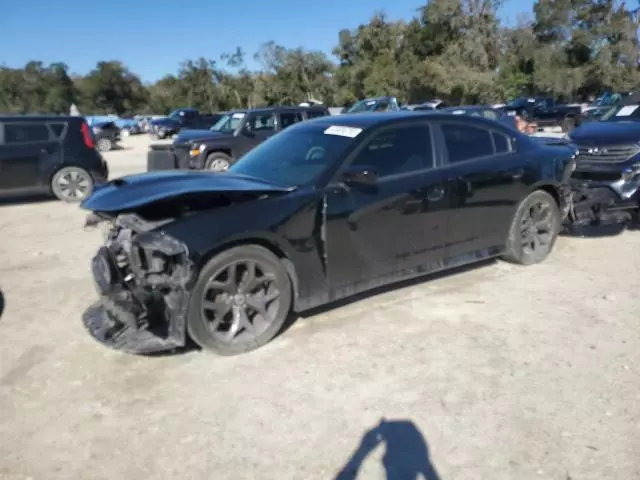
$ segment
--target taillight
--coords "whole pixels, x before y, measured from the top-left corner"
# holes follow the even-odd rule
[[[94,140],[92,135],[86,122],[82,122],[81,129],[85,145],[87,146],[87,148],[93,149],[95,146]]]

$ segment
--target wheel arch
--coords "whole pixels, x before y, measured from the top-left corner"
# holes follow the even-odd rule
[[[218,245],[208,251],[200,257],[198,264],[198,273],[204,266],[204,265],[217,255],[232,248],[243,246],[259,246],[269,251],[277,257],[282,263],[290,279],[293,291],[293,311],[297,310],[299,294],[299,278],[295,265],[283,248],[275,240],[258,236],[259,235],[253,235],[231,240]]]

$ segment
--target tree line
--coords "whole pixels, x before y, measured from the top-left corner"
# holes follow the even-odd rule
[[[175,74],[169,74],[152,84],[144,84],[141,78],[117,60],[99,62],[87,75],[73,75],[64,63],[45,64],[34,59],[21,68],[0,67],[0,113],[68,113],[71,104],[76,104],[83,114],[165,113],[174,108],[189,106],[210,112],[240,107],[294,104],[310,99],[320,100],[328,105],[342,106],[370,96],[395,95],[402,103],[415,103],[437,98],[460,104],[497,102],[520,95],[550,94],[561,100],[584,100],[605,90],[624,91],[635,89],[640,85],[639,6],[613,0],[536,0],[532,15],[520,17],[515,25],[503,25],[497,16],[503,2],[496,0],[430,0],[408,21],[391,21],[384,12],[375,12],[367,23],[337,32],[337,44],[332,53],[335,59],[322,52],[299,48],[287,48],[268,41],[252,56],[260,68],[248,69],[246,53],[239,48],[216,59],[200,58],[183,62]]]

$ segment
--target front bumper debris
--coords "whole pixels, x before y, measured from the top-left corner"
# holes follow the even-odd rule
[[[176,349],[186,345],[186,318],[189,296],[188,284],[192,274],[192,266],[186,246],[173,238],[155,230],[133,236],[131,230],[123,228],[100,249],[92,260],[92,274],[100,299],[86,310],[83,316],[83,323],[91,335],[100,342],[112,348],[133,354],[145,354]],[[138,216],[134,221],[140,221]]]
[[[618,233],[631,223],[637,220],[640,207],[640,179],[622,180],[624,179],[600,178],[596,173],[593,179],[575,178],[571,180],[572,198],[566,224],[568,233],[580,235],[588,235],[595,234],[602,235]]]

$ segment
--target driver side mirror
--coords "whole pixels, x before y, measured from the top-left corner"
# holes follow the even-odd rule
[[[342,173],[342,180],[346,185],[361,186],[373,186],[378,182],[379,174],[375,168],[368,166],[354,166],[352,167],[348,167],[346,171]]]
[[[247,122],[242,128],[242,133],[247,136],[252,137],[255,135],[252,129],[251,124]]]

